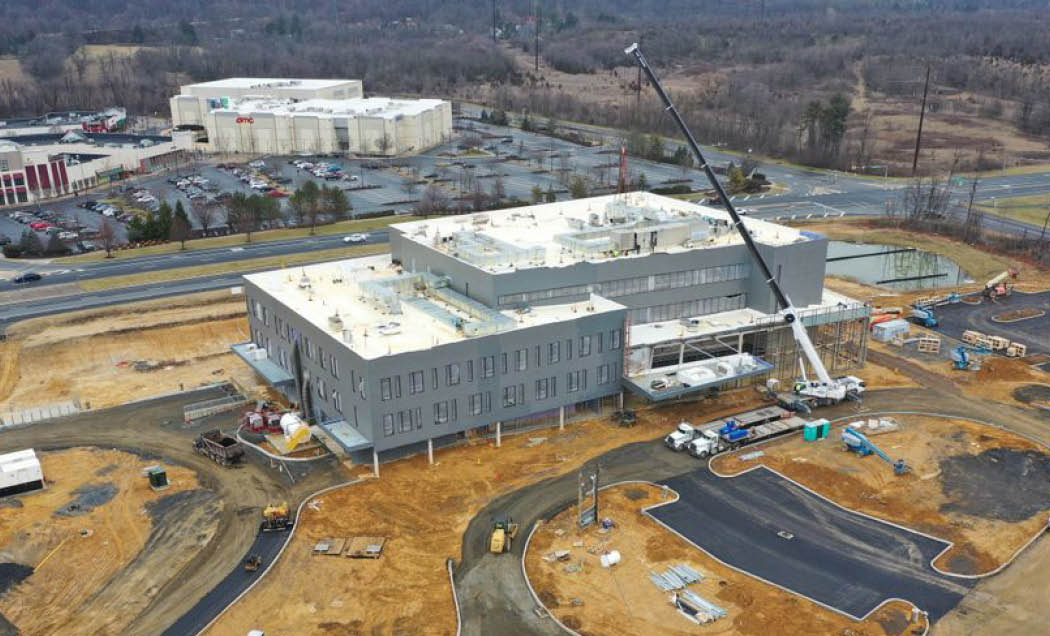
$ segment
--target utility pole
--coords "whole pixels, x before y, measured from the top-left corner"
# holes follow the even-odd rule
[[[534,71],[538,74],[539,56],[539,36],[541,20],[541,12],[538,4],[535,4],[534,19],[534,25],[535,29],[534,38]]]
[[[923,95],[921,105],[920,116],[914,153],[912,171],[913,177],[916,173],[920,150],[922,129],[925,115],[928,91],[931,68],[930,64],[927,65]]]

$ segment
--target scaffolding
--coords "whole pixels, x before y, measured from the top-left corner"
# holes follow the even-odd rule
[[[731,389],[764,382],[773,377],[784,383],[793,383],[799,373],[799,361],[805,359],[789,325],[772,317],[766,320],[713,333],[697,334],[653,344],[639,345],[629,350],[626,355],[625,376],[638,378],[649,376],[665,367],[670,371],[692,362],[749,354],[773,366],[761,372],[728,379],[718,386],[722,389]],[[857,305],[825,307],[800,313],[815,348],[828,371],[833,377],[864,366],[867,352],[869,306]]]

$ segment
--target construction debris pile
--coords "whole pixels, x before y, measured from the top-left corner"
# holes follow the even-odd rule
[[[677,610],[687,618],[699,624],[705,624],[729,616],[727,611],[686,588],[691,584],[702,582],[705,579],[703,575],[684,564],[670,566],[664,573],[650,573],[650,580],[663,591],[672,593],[670,600]]]

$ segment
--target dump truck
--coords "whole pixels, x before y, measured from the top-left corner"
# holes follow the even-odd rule
[[[519,524],[513,523],[511,519],[498,519],[493,522],[493,529],[490,538],[489,549],[491,553],[499,554],[510,550],[512,539],[516,536],[519,529]]]
[[[223,433],[218,429],[213,429],[202,433],[194,440],[194,450],[220,464],[226,466],[235,464],[242,459],[245,453],[243,446],[237,439]]]
[[[263,518],[260,524],[260,532],[282,531],[290,529],[293,524],[289,511],[289,507],[287,503],[271,504],[265,507],[261,514]]]

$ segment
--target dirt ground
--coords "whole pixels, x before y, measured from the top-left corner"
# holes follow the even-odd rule
[[[1012,433],[963,421],[899,416],[900,430],[872,436],[871,441],[894,459],[903,458],[912,469],[910,475],[896,476],[892,468],[875,455],[862,458],[844,451],[838,426],[833,430],[830,439],[814,443],[794,437],[762,446],[763,457],[743,461],[741,451],[716,458],[714,468],[723,474],[735,474],[759,464],[768,466],[846,507],[937,536],[957,544],[936,561],[940,568],[960,574],[980,574],[996,568],[1045,526],[1050,504],[1050,456],[1045,449]]]
[[[859,623],[787,592],[752,579],[713,560],[642,513],[641,509],[666,501],[663,489],[647,484],[624,484],[601,491],[601,516],[614,519],[616,527],[603,534],[596,527],[580,532],[575,523],[576,510],[573,506],[536,530],[526,555],[526,570],[531,583],[547,608],[563,623],[584,633],[608,635],[661,634],[732,634],[764,636],[771,634],[901,634],[906,626],[912,606],[899,602],[886,605],[868,619]],[[699,628],[682,616],[670,603],[670,595],[650,582],[649,575],[683,563],[704,575],[704,580],[687,588],[728,611],[727,617]],[[606,550],[618,550],[622,556],[620,564],[608,569],[600,567],[599,555]],[[569,562],[560,562],[543,558],[556,550],[569,550]]]
[[[7,341],[0,344],[0,410],[16,409],[76,399],[86,406],[97,409],[233,378],[246,388],[258,387],[258,381],[249,367],[229,351],[229,345],[249,339],[243,298],[222,291],[60,315],[19,322],[9,330]],[[135,370],[137,361],[150,362],[151,371]]]
[[[430,468],[424,455],[382,465],[380,480],[371,480],[319,497],[315,508],[307,504],[300,519],[298,531],[273,573],[208,631],[209,635],[241,635],[254,628],[281,633],[403,633],[454,634],[455,617],[445,559],[459,558],[463,534],[471,518],[494,497],[530,483],[577,469],[584,461],[625,444],[657,437],[701,408],[707,418],[755,407],[759,395],[743,390],[703,404],[684,404],[639,413],[639,424],[632,428],[616,428],[605,418],[569,423],[561,434],[556,427],[504,438],[500,449],[490,439],[435,452],[436,465]],[[388,537],[382,558],[375,561],[311,556],[311,548],[320,538],[377,535]]]
[[[165,465],[171,486],[164,491],[152,491],[141,470],[157,463],[123,451],[79,448],[39,454],[47,486],[45,490],[10,497],[0,502],[0,562],[22,564],[36,569],[29,577],[0,596],[0,614],[25,634],[88,633],[119,634],[149,602],[167,578],[175,575],[217,531],[219,502],[210,491],[201,489],[193,470],[175,465]],[[192,520],[192,531],[157,535],[159,526],[168,522],[173,512]],[[118,603],[122,611],[113,611],[113,603]],[[157,559],[165,565],[157,570]],[[150,564],[143,562],[148,551]]]

